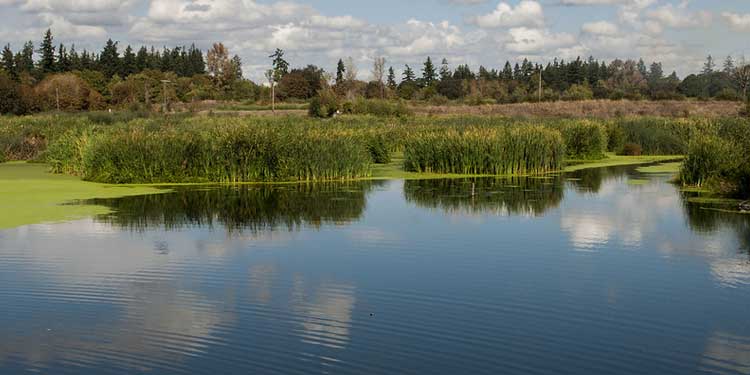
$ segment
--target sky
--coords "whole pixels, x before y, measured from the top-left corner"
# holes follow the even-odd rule
[[[418,70],[428,55],[438,64],[445,57],[451,66],[468,63],[471,67],[502,68],[506,60],[513,62],[527,58],[535,62],[547,63],[556,57],[566,60],[590,56],[604,60],[636,58],[662,62],[666,72],[676,71],[681,77],[700,70],[709,53],[721,62],[729,55],[750,57],[750,0],[370,0],[79,0],[0,0],[0,44],[9,44],[16,51],[27,39],[39,44],[45,29],[52,28],[56,43],[75,44],[77,49],[100,50],[108,37],[118,42],[122,49],[127,44],[159,47],[194,44],[205,51],[215,42],[222,42],[243,60],[244,75],[259,82],[270,65],[269,55],[278,47],[284,50],[292,68],[313,64],[333,72],[339,58],[353,57],[361,79],[369,79],[373,58],[381,56],[399,73],[406,63]]]

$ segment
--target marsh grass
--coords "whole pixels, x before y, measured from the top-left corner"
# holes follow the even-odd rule
[[[459,130],[451,129],[446,131],[426,133],[407,139],[404,146],[404,166],[407,171],[434,173],[483,174],[505,175],[536,174],[563,169],[563,165],[565,150],[561,134],[557,131],[539,126],[532,127],[470,128]]]
[[[403,165],[413,174],[534,174],[563,169],[564,159],[590,163],[634,162],[638,160],[656,161],[651,156],[688,154],[693,156],[684,172],[684,184],[702,184],[718,176],[722,189],[734,186],[747,192],[750,119],[735,118],[713,119],[625,118],[602,120],[547,119],[541,120],[515,119],[493,116],[394,117],[349,115],[328,119],[315,119],[291,116],[261,117],[152,116],[147,118],[126,115],[111,121],[69,114],[0,118],[0,152],[5,160],[36,160],[50,163],[55,172],[77,175],[97,182],[138,183],[295,181],[342,179],[369,177],[375,165],[391,167],[393,155],[404,155]],[[731,143],[725,151],[731,155],[717,161],[706,159],[718,157],[719,153],[701,152],[702,140],[715,138]],[[625,144],[638,145],[644,157],[611,157],[622,149]],[[710,170],[721,166],[719,174]]]

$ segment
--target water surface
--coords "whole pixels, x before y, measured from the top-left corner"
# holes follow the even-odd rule
[[[101,374],[589,374],[750,374],[750,218],[690,206],[664,175],[638,175],[632,167],[591,170],[547,178],[428,180],[182,189],[170,194],[96,201],[115,209],[114,214],[60,224],[33,225],[0,232],[0,373]]]

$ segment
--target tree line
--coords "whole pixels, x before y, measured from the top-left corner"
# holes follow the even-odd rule
[[[77,51],[75,45],[55,44],[51,29],[46,31],[37,50],[31,41],[15,52],[8,45],[4,46],[0,60],[0,113],[25,113],[47,110],[91,110],[114,106],[150,108],[160,102],[215,100],[258,101],[270,98],[270,85],[277,100],[310,100],[324,90],[337,97],[351,99],[358,97],[425,101],[434,104],[458,101],[470,104],[592,99],[677,100],[688,98],[730,100],[746,100],[750,79],[750,64],[743,59],[736,61],[730,56],[719,64],[709,55],[701,71],[680,79],[675,72],[666,74],[661,63],[630,60],[599,61],[592,57],[567,61],[555,59],[545,65],[525,60],[514,64],[507,60],[498,70],[481,66],[475,71],[465,64],[452,68],[445,58],[437,65],[430,56],[417,69],[405,64],[398,75],[392,66],[387,69],[384,57],[374,58],[369,81],[360,80],[359,70],[352,58],[339,59],[333,75],[314,65],[291,69],[280,48],[269,56],[271,68],[266,72],[267,84],[259,85],[243,77],[242,61],[221,43],[216,43],[205,53],[193,45],[159,49],[143,46],[136,49],[129,45],[121,49],[118,42],[109,39],[99,52]]]

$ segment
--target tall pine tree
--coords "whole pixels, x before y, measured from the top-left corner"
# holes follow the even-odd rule
[[[39,52],[41,56],[39,63],[40,71],[44,74],[52,73],[55,72],[55,48],[53,44],[53,37],[50,29],[46,30]]]

